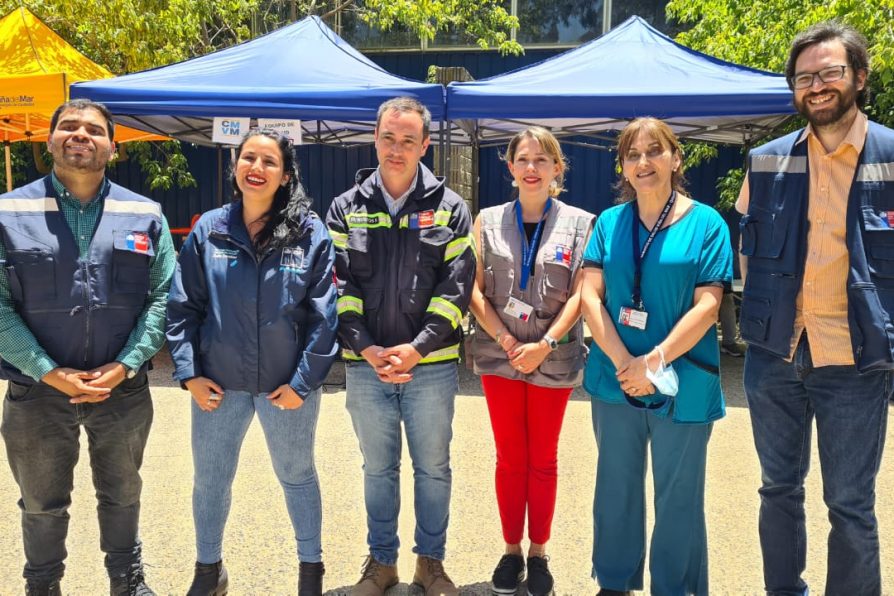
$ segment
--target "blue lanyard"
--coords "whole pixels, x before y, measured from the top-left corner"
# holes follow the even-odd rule
[[[634,279],[632,295],[633,308],[642,311],[644,307],[641,295],[642,263],[653,241],[665,222],[676,199],[676,191],[672,191],[664,207],[651,230],[641,250],[639,248],[639,228],[640,224],[638,208],[635,198],[632,205],[633,211],[633,234],[632,238],[634,269]]]
[[[522,240],[522,268],[519,286],[522,291],[526,290],[536,252],[544,222],[551,207],[552,202],[551,198],[546,201],[543,213],[537,225],[529,243],[525,232],[520,201],[516,200],[515,208],[517,224]]]

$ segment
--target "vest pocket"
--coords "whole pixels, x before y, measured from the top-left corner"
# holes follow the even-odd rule
[[[31,307],[36,306],[33,302],[41,302],[56,299],[55,266],[54,256],[50,252],[28,251],[10,251],[6,259],[9,266],[5,267],[8,274],[11,295],[16,302],[25,302]]]
[[[786,241],[786,226],[777,216],[778,214],[753,205],[749,209],[749,213],[743,216],[740,221],[741,243],[741,254],[749,257],[778,259],[781,255]]]
[[[873,208],[864,206],[862,211],[863,217],[863,226],[865,231],[864,240],[866,244],[866,251],[869,268],[872,275],[884,278],[894,278],[894,230],[888,224],[887,212],[876,213]]]
[[[746,292],[743,296],[740,314],[740,335],[747,341],[755,341],[762,342],[766,340],[768,336],[772,315],[771,299]]]
[[[485,287],[484,288],[484,295],[491,301],[492,305],[505,305],[512,291],[514,282],[514,270],[511,268],[501,268],[495,264],[490,266],[485,269],[484,274]]]
[[[571,270],[563,264],[559,263],[543,263],[543,270],[542,293],[543,299],[542,310],[554,315],[558,313],[568,298],[571,281]]]
[[[886,313],[891,312],[884,308],[879,290],[872,283],[858,282],[849,286],[848,299],[851,304],[849,311],[853,313],[850,329],[855,353],[856,365],[859,372],[864,372],[875,369],[887,369],[894,360],[891,341],[894,330]]]

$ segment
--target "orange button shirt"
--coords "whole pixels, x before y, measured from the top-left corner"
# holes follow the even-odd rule
[[[833,152],[827,152],[810,127],[806,128],[797,143],[808,142],[809,190],[807,252],[801,289],[796,298],[796,311],[789,359],[791,359],[802,331],[807,329],[813,366],[853,365],[854,361],[847,315],[847,280],[849,265],[848,250],[845,242],[848,196],[868,128],[868,120],[864,113],[859,113],[843,141]],[[736,204],[737,211],[746,214],[750,197],[747,175]]]

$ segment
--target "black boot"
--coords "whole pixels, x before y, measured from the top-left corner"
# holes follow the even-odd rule
[[[228,589],[228,574],[221,560],[211,564],[203,564],[196,561],[193,581],[187,593],[187,596],[226,596]]]
[[[300,562],[299,567],[298,596],[322,596],[322,582],[325,572],[325,568],[323,562],[313,563]]]
[[[145,581],[143,570],[141,565],[136,565],[130,570],[122,574],[110,577],[110,596],[155,596],[155,593],[148,586]]]
[[[60,584],[60,580],[41,581],[41,580],[30,579],[26,581],[25,596],[62,596]]]

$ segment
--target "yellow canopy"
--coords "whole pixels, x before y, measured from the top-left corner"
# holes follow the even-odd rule
[[[8,148],[10,142],[25,141],[38,142],[47,140],[50,117],[57,106],[68,99],[69,85],[75,82],[113,77],[112,73],[88,59],[49,28],[26,8],[21,7],[0,19],[0,137],[7,149],[7,180],[10,180]],[[168,138],[117,125],[115,132],[115,142],[139,140],[166,140]]]

